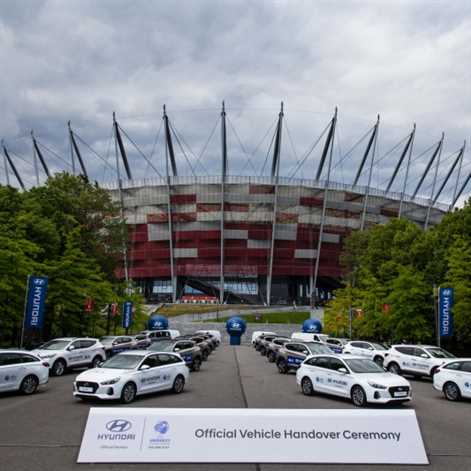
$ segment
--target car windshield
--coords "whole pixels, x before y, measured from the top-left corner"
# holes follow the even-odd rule
[[[331,354],[332,352],[330,348],[326,345],[318,343],[311,342],[303,344],[306,345],[309,350],[312,354]]]
[[[104,344],[111,344],[115,338],[116,337],[109,336],[105,336],[100,338],[100,342]]]
[[[378,365],[374,361],[367,359],[346,359],[345,362],[354,373],[384,373],[384,369]]]
[[[435,358],[455,358],[455,356],[448,352],[440,348],[436,347],[437,348],[430,348],[426,349],[427,352]]]
[[[71,341],[61,340],[52,340],[48,342],[47,342],[40,347],[40,349],[45,350],[61,350],[65,349],[70,342]]]
[[[132,369],[136,368],[141,361],[143,357],[139,355],[134,355],[120,354],[113,357],[106,361],[102,364],[102,368],[119,369]]]
[[[167,340],[162,340],[157,342],[153,342],[149,348],[149,350],[156,351],[171,351],[174,345],[174,343]]]
[[[384,345],[377,343],[371,343],[371,344],[375,350],[387,350],[387,349]]]

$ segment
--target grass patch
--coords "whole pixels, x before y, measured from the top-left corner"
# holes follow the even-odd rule
[[[299,312],[283,311],[281,312],[275,312],[263,314],[252,314],[242,315],[241,317],[249,323],[258,323],[293,324],[299,324],[310,317],[310,312]],[[226,322],[223,320],[214,318],[203,321],[205,322]]]
[[[159,314],[164,315],[169,317],[187,314],[196,314],[229,310],[234,309],[238,310],[253,309],[253,306],[237,305],[225,305],[219,306],[215,305],[193,304],[169,304],[164,306],[156,312]]]

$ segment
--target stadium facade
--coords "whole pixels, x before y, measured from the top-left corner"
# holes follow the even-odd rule
[[[388,186],[382,190],[370,186],[379,121],[373,127],[354,181],[351,185],[337,183],[331,177],[332,152],[337,116],[336,112],[328,128],[317,172],[313,179],[298,179],[279,176],[279,167],[284,109],[281,109],[272,142],[271,175],[266,177],[228,176],[225,113],[224,106],[221,115],[221,173],[217,176],[178,176],[173,148],[172,129],[164,110],[167,175],[159,179],[136,181],[132,178],[118,127],[115,121],[116,149],[121,155],[128,178],[108,187],[114,199],[121,203],[131,237],[126,260],[118,276],[130,278],[140,286],[146,298],[161,301],[178,301],[192,295],[212,296],[220,302],[262,303],[266,304],[307,303],[318,304],[329,298],[332,291],[340,285],[341,275],[340,256],[345,239],[351,231],[386,222],[391,218],[404,217],[423,227],[437,224],[451,207],[437,202],[443,187],[432,192],[432,198],[422,199],[416,196],[434,161],[438,167],[443,137],[437,144],[422,179],[413,195],[391,192],[390,188],[402,164],[407,166],[407,175],[415,132],[415,126],[407,140]],[[368,175],[368,185],[362,186],[357,183],[362,172]]]

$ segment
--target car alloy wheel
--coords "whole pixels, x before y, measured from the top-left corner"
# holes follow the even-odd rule
[[[192,371],[196,372],[200,371],[201,364],[201,360],[199,358],[195,358],[193,361],[192,367]]]
[[[97,368],[101,361],[102,361],[101,357],[97,355],[93,359],[91,367],[93,368]]]
[[[389,372],[399,375],[401,372],[400,367],[395,363],[390,363],[387,368]]]
[[[374,358],[374,361],[378,366],[383,367],[384,359],[380,356],[379,355]]]
[[[121,397],[121,401],[126,404],[128,404],[132,402],[135,398],[136,394],[136,386],[131,382],[125,384],[122,390]]]
[[[284,360],[280,360],[277,364],[278,369],[280,374],[286,374],[288,370],[286,363]]]
[[[314,390],[312,382],[308,377],[304,377],[302,380],[301,385],[303,394],[309,396],[313,395],[314,394]]]
[[[366,406],[367,402],[366,394],[362,387],[357,385],[353,387],[351,394],[351,398],[354,405],[358,407],[362,407]]]
[[[267,357],[269,362],[272,363],[275,361],[275,356],[274,352],[269,352],[268,356]]]
[[[66,366],[63,360],[57,360],[53,365],[52,371],[55,377],[56,376],[61,376],[64,374],[65,370],[65,366]]]
[[[446,399],[450,400],[451,401],[455,401],[459,400],[461,395],[460,392],[459,387],[453,382],[448,382],[444,385],[443,390]]]
[[[21,384],[20,389],[23,394],[28,395],[33,394],[37,389],[39,383],[37,378],[36,377],[32,375],[27,375],[23,380]]]
[[[183,391],[185,383],[185,380],[183,376],[179,375],[175,378],[173,385],[173,389],[174,393],[179,394]]]

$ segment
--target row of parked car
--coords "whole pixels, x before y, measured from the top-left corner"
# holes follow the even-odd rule
[[[304,393],[312,393],[317,390],[349,397],[357,405],[364,405],[368,402],[385,402],[410,400],[411,386],[401,375],[433,378],[434,388],[443,392],[446,398],[453,401],[463,398],[471,398],[471,358],[458,358],[440,347],[429,345],[413,345],[399,344],[388,347],[380,343],[367,341],[332,338],[324,334],[314,334],[297,332],[288,337],[280,336],[273,332],[254,332],[252,339],[253,347],[271,363],[275,363],[280,373],[285,374],[295,369],[298,377],[305,373],[307,378],[301,377],[299,383]],[[360,378],[363,383],[368,374],[377,379],[381,379],[381,384],[372,380],[366,385],[361,385]],[[333,378],[333,371],[340,371],[341,378]],[[315,372],[314,383],[306,372]],[[326,371],[331,377],[324,378]],[[398,392],[395,388],[402,388]]]
[[[61,376],[69,369],[90,367],[95,372],[102,367],[106,368],[114,358],[127,353],[134,353],[138,354],[134,359],[146,360],[147,356],[159,353],[163,357],[155,359],[154,366],[159,366],[166,361],[164,357],[167,353],[171,353],[173,358],[184,364],[186,368],[192,371],[199,371],[202,363],[221,342],[221,334],[217,331],[199,331],[191,334],[181,335],[177,330],[167,330],[163,331],[144,331],[136,336],[107,336],[100,339],[86,337],[82,338],[63,337],[51,340],[31,351],[7,349],[0,351],[0,392],[18,390],[25,394],[32,394],[37,390],[38,386],[47,383],[50,375]],[[140,393],[140,388],[136,384],[136,393]],[[148,385],[154,381],[147,380]],[[99,377],[104,373],[97,373]],[[139,362],[137,369],[141,366]]]

